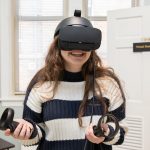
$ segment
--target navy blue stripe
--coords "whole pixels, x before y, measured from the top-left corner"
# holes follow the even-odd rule
[[[42,142],[39,145],[38,150],[84,150],[85,140],[74,140],[58,141],[46,141],[46,140]],[[106,145],[102,143],[103,144],[91,144],[97,147],[96,148],[95,150],[98,149],[96,150],[100,150],[101,147],[104,150],[112,150],[112,146],[108,145]],[[88,146],[86,150],[92,150],[88,148],[91,148]]]
[[[78,116],[78,112],[81,101],[71,101],[55,99],[53,100],[51,100],[46,102],[42,104],[43,118],[44,121],[53,120],[53,119],[70,118],[77,118]],[[93,115],[101,115],[102,113],[102,108],[100,104],[96,104],[95,106],[94,104],[94,110]],[[92,105],[88,104],[90,105],[87,105],[86,110],[84,116],[90,116],[92,111]]]
[[[42,118],[42,113],[38,113],[32,110],[26,105],[24,105],[23,116],[23,118],[26,118],[30,119],[36,123],[40,123],[43,122],[43,118],[42,120],[43,116]]]
[[[46,141],[41,142],[39,146],[38,150],[83,150],[84,146],[85,140],[75,140],[59,141],[48,141],[44,140]]]
[[[62,81],[69,82],[79,82],[84,81],[84,79],[81,71],[79,72],[74,72],[76,73],[72,72],[71,72],[64,70],[63,74],[61,75],[63,75],[62,80]]]
[[[119,121],[123,120],[125,117],[125,109],[124,102],[123,104],[119,106],[119,107],[114,110],[109,112],[109,113],[114,115],[118,120]]]

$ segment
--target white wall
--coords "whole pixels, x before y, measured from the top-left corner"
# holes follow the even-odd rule
[[[144,5],[150,5],[150,0],[144,0]]]

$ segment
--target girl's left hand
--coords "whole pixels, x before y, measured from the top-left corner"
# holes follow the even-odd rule
[[[98,144],[102,143],[104,141],[105,137],[98,137],[94,135],[93,130],[93,126],[91,123],[90,126],[87,127],[86,132],[86,137],[90,142]],[[108,125],[106,124],[102,124],[101,128],[102,127],[105,133],[106,131],[107,133],[108,127]]]

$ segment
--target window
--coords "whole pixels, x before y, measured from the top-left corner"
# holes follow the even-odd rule
[[[97,51],[97,52],[104,61],[105,63],[107,59],[107,11],[112,10],[126,8],[130,8],[132,4],[132,0],[123,0],[125,1],[119,0],[88,0],[88,1],[89,2],[85,3],[86,8],[87,6],[86,17],[89,18],[92,22],[93,26],[100,29],[102,32],[102,42],[100,47]]]
[[[126,8],[130,8],[132,4],[131,0],[123,0],[125,1],[121,0],[88,0],[88,16],[107,16],[107,11],[112,10]]]
[[[16,41],[16,56],[16,71],[15,69],[16,75],[16,93],[20,93],[25,91],[31,79],[37,71],[37,70],[41,68],[44,63],[44,57],[45,57],[50,44],[53,38],[54,32],[56,27],[60,20],[62,20],[66,15],[66,0],[17,0],[17,6],[16,10],[17,14]]]

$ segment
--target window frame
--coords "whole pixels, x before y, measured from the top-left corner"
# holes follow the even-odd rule
[[[59,21],[67,17],[68,15],[68,0],[63,0],[63,15],[61,16],[19,16],[19,12],[18,14],[19,8],[18,9],[19,5],[19,0],[16,0],[15,11],[16,9],[15,14],[15,59],[14,63],[15,61],[14,74],[14,94],[17,95],[25,95],[25,91],[19,91],[19,45],[18,41],[19,37],[18,38],[19,34],[19,21]]]
[[[92,21],[107,21],[107,16],[88,16],[88,0],[82,0],[84,13],[85,17]],[[132,7],[136,7],[140,6],[140,0],[131,0],[131,9]]]

